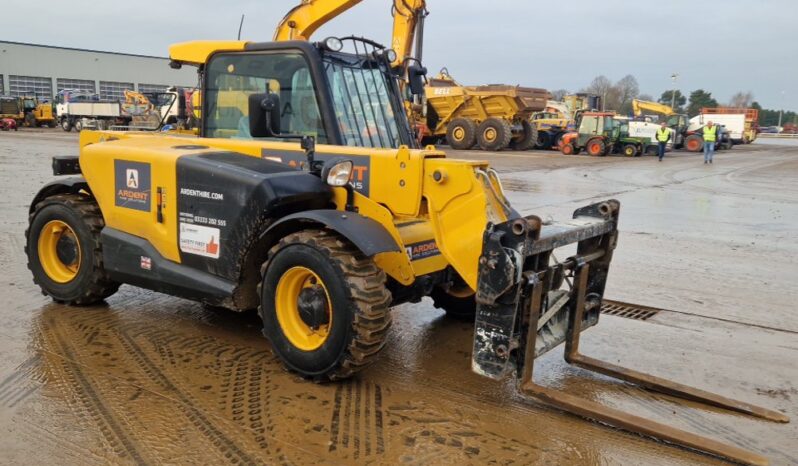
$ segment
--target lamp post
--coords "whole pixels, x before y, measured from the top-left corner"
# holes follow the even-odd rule
[[[672,83],[673,83],[672,90],[671,108],[674,109],[675,107],[675,98],[676,86],[676,82],[679,76],[678,73],[674,73],[671,75]]]

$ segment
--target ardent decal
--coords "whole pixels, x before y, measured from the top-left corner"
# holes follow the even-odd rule
[[[119,160],[114,160],[114,166],[115,206],[149,212],[151,208],[151,168],[149,163],[138,162]]]
[[[413,261],[435,256],[440,255],[440,251],[437,246],[436,242],[433,240],[426,241],[412,244],[406,246],[406,252],[411,261]]]

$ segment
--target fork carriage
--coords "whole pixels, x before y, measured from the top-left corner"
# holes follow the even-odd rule
[[[662,440],[745,464],[768,464],[767,458],[740,448],[643,418],[559,391],[536,384],[533,379],[535,359],[565,342],[565,361],[571,364],[669,395],[777,422],[790,422],[784,414],[612,364],[581,354],[579,348],[581,332],[598,323],[609,266],[617,242],[619,201],[610,200],[576,209],[571,221],[544,225],[540,218],[531,216],[489,226],[484,234],[477,293],[477,310],[471,368],[478,374],[495,379],[501,379],[515,372],[520,392],[567,412],[621,429]],[[553,253],[555,249],[577,242],[576,254],[559,263]]]

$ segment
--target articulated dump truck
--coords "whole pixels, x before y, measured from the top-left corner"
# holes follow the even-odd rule
[[[453,149],[471,149],[477,146],[482,150],[497,151],[506,149],[525,150],[532,148],[537,141],[537,130],[530,122],[531,115],[545,108],[549,97],[549,92],[543,89],[506,85],[461,86],[444,70],[438,76],[431,78],[425,88],[426,104],[425,115],[415,118],[424,122],[428,129],[427,139],[437,141],[445,140]]]
[[[54,300],[76,306],[94,304],[110,296],[125,283],[240,311],[258,309],[268,343],[287,368],[315,382],[348,378],[374,362],[387,340],[393,306],[430,296],[445,312],[475,322],[471,367],[479,375],[498,380],[514,376],[522,393],[576,415],[742,463],[765,464],[766,459],[754,453],[612,409],[533,382],[534,360],[564,342],[567,362],[660,392],[784,423],[785,415],[583,356],[578,350],[582,332],[598,323],[612,256],[618,242],[620,203],[610,199],[577,209],[570,220],[545,224],[537,215],[521,216],[510,204],[496,172],[485,162],[452,159],[434,148],[418,149],[404,107],[398,74],[390,68],[391,52],[368,40],[353,37],[315,42],[198,41],[171,46],[171,67],[200,67],[203,102],[199,136],[136,132],[85,131],[80,134],[80,156],[56,157],[52,165],[57,179],[42,188],[31,202],[26,251],[34,280]],[[240,94],[246,104],[229,106],[231,92]]]

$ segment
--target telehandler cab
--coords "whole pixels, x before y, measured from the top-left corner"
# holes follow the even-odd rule
[[[577,209],[570,221],[544,224],[537,215],[522,217],[508,202],[496,172],[484,162],[449,159],[432,147],[417,150],[402,102],[392,51],[366,39],[349,37],[313,43],[293,40],[267,43],[238,41],[182,43],[169,49],[173,67],[197,65],[201,77],[202,113],[199,138],[165,133],[85,131],[80,134],[80,156],[54,158],[54,175],[71,175],[43,186],[31,204],[26,250],[34,280],[53,300],[72,305],[88,305],[106,299],[125,283],[240,311],[257,308],[270,346],[289,369],[315,381],[345,379],[373,362],[387,340],[391,306],[429,296],[449,314],[475,321],[472,370],[497,380],[516,373],[521,390],[560,409],[614,426],[741,462],[761,464],[767,460],[759,455],[536,385],[531,378],[535,359],[565,341],[568,362],[666,393],[782,422],[785,415],[592,359],[577,353],[581,331],[597,323],[611,258],[617,242],[619,203],[611,199]],[[569,246],[576,250],[559,263],[553,251]]]

